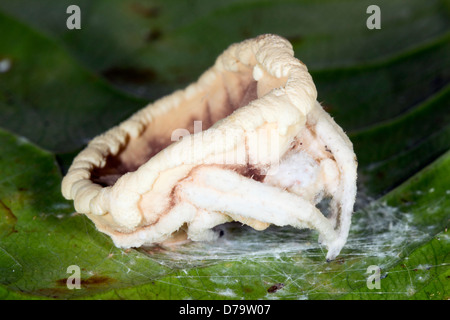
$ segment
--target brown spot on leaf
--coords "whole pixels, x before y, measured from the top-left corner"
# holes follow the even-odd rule
[[[147,42],[152,42],[157,40],[161,38],[162,34],[161,30],[157,29],[153,29],[146,35],[145,40]]]
[[[145,18],[157,18],[160,14],[161,11],[159,7],[152,5],[154,6],[146,6],[142,4],[138,3],[132,3],[130,6],[133,12]]]
[[[97,286],[102,285],[109,284],[116,281],[116,280],[106,276],[102,276],[94,275],[85,280],[81,280],[81,284],[83,287],[83,285],[88,287],[91,286]]]
[[[267,292],[270,293],[275,293],[279,290],[283,288],[285,285],[282,283],[278,283],[268,288]]]
[[[95,275],[85,279],[81,278],[80,280],[80,284],[82,288],[98,287],[99,286],[108,285],[116,281],[115,279],[105,276]],[[64,278],[62,279],[56,280],[56,285],[59,286],[67,286],[67,282],[68,278]]]
[[[147,83],[156,79],[156,72],[149,68],[143,69],[138,69],[129,67],[127,68],[114,67],[106,70],[102,73],[104,77],[113,82],[121,82],[139,84]]]
[[[10,234],[15,233],[18,231],[14,228],[17,222],[17,218],[14,214],[12,210],[1,200],[0,201],[0,234],[7,236],[12,235]]]
[[[243,290],[245,293],[251,293],[253,290],[252,289],[248,287],[244,287]]]

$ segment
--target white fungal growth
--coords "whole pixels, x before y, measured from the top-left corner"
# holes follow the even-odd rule
[[[279,164],[270,170],[267,174],[266,183],[279,186],[283,188],[289,189],[293,187],[306,188],[316,181],[319,173],[319,167],[318,163],[314,161],[312,157],[303,152],[298,152],[290,155]]]
[[[262,231],[271,225],[313,229],[319,232],[319,241],[327,250],[326,259],[333,260],[345,245],[349,231],[356,193],[356,159],[352,144],[345,133],[323,109],[317,101],[317,92],[312,78],[304,64],[294,57],[292,46],[286,39],[273,35],[264,35],[231,46],[217,59],[215,65],[203,74],[198,81],[146,107],[118,126],[95,138],[75,159],[63,181],[62,192],[67,199],[73,199],[76,211],[87,215],[99,230],[111,236],[116,246],[123,248],[146,246],[157,243],[180,244],[188,240],[209,241],[217,239],[218,235],[212,228],[230,221],[236,221]],[[326,218],[316,206],[323,197],[330,198],[330,213]],[[173,132],[184,132],[182,139],[172,140]],[[201,130],[195,125],[200,122]]]

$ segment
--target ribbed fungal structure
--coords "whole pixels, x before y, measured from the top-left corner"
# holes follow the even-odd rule
[[[304,64],[295,58],[291,44],[283,38],[275,35],[263,35],[231,46],[217,59],[215,64],[194,83],[149,105],[122,123],[92,140],[76,158],[63,180],[62,193],[68,199],[73,199],[76,211],[87,215],[99,230],[111,236],[116,246],[124,248],[136,247],[169,241],[183,231],[190,240],[213,240],[217,235],[211,230],[214,226],[230,221],[239,221],[259,230],[267,228],[270,224],[315,229],[320,233],[320,240],[328,249],[327,259],[334,259],[345,244],[348,235],[356,192],[356,159],[351,142],[343,131],[317,102],[317,92],[313,81]],[[326,218],[316,206],[325,197],[330,198],[330,214]]]

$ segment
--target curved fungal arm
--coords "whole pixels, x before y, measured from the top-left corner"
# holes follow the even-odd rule
[[[327,259],[331,260],[337,255],[335,242],[338,238],[338,234],[334,229],[332,221],[323,216],[317,208],[306,200],[293,194],[275,187],[267,185],[243,176],[233,171],[214,166],[203,166],[194,171],[190,177],[181,182],[177,188],[177,192],[180,198],[191,203],[198,208],[221,213],[258,229],[264,228],[271,224],[282,226],[290,225],[297,228],[306,228],[318,230],[324,244],[333,251],[328,253]],[[342,247],[337,248],[339,252]]]
[[[351,141],[339,125],[338,126],[328,113],[326,113],[317,101],[317,107],[312,109],[308,117],[308,122],[314,123],[316,134],[328,147],[331,151],[334,157],[338,167],[340,175],[338,188],[334,194],[331,204],[331,214],[329,218],[338,233],[338,237],[334,251],[338,251],[346,242],[351,224],[351,218],[356,197],[357,161]],[[334,255],[337,256],[339,252]]]

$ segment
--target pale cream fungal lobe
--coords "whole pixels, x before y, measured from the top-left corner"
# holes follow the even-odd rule
[[[62,193],[68,199],[73,199],[77,212],[86,214],[99,230],[111,236],[116,246],[126,248],[162,243],[182,243],[190,239],[195,241],[212,240],[218,236],[211,229],[228,221],[239,221],[260,231],[273,225],[315,229],[319,232],[321,241],[328,250],[327,259],[334,259],[344,246],[348,235],[356,192],[356,159],[351,142],[343,131],[317,102],[317,91],[305,65],[295,57],[290,43],[282,37],[267,34],[230,46],[196,82],[145,107],[127,120],[92,140],[74,160],[62,184]],[[331,198],[330,213],[326,218],[316,206],[325,197]]]

